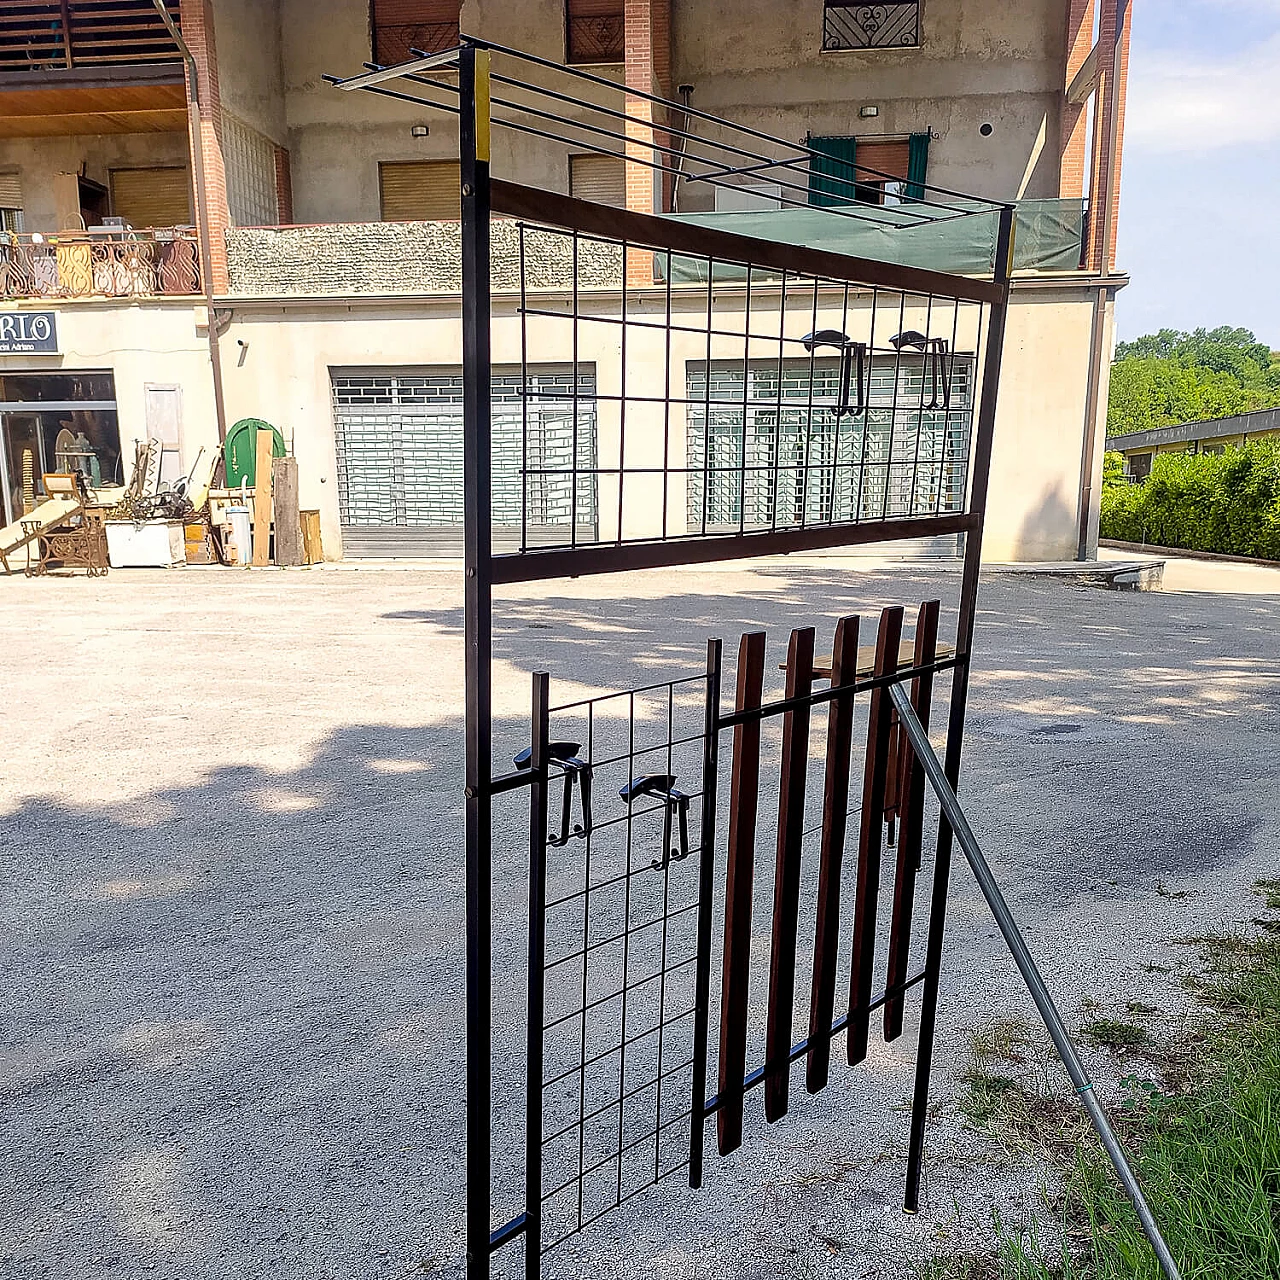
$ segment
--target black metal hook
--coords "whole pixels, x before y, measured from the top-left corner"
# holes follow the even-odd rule
[[[670,862],[684,861],[690,854],[688,835],[688,810],[691,797],[675,788],[676,777],[671,775],[648,775],[632,780],[618,792],[630,807],[637,798],[650,795],[660,798],[664,801],[664,814],[661,858],[654,859],[651,864],[653,870],[664,870]],[[679,849],[672,846],[673,817],[678,820],[679,838]]]
[[[938,338],[930,339],[924,334],[915,330],[907,330],[888,340],[896,350],[901,351],[903,347],[915,348],[927,354],[930,379],[931,397],[927,409],[949,411],[951,404],[951,365],[950,344],[946,339]],[[942,400],[939,404],[939,388],[942,392]]]
[[[547,842],[550,847],[558,848],[566,845],[571,837],[585,838],[592,830],[591,792],[593,769],[590,763],[579,756],[582,744],[574,742],[552,742],[547,744],[548,763],[560,769],[564,779],[559,836],[548,835]],[[572,799],[575,780],[579,786],[582,823],[571,825]],[[532,764],[532,748],[527,748],[514,757],[514,764],[519,769],[529,769]]]
[[[832,329],[825,329],[808,334],[801,340],[810,353],[820,346],[829,346],[841,351],[840,393],[837,417],[848,415],[859,416],[867,409],[866,368],[868,344],[851,340],[845,333]],[[857,403],[849,404],[853,369],[856,361],[857,375]]]

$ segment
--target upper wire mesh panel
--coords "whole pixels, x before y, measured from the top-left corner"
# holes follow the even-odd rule
[[[576,229],[518,221],[503,228],[515,251],[498,278],[493,321],[494,360],[519,366],[522,423],[560,422],[563,447],[552,455],[531,430],[524,433],[520,469],[527,515],[517,543],[520,551],[813,529],[961,515],[965,508],[983,308],[981,304],[932,292],[913,293],[643,244]],[[570,497],[559,528],[547,524],[542,496],[550,489]],[[593,375],[550,385],[536,373],[550,363]],[[544,285],[551,263],[568,267],[558,288]],[[513,273],[518,300],[500,296]]]

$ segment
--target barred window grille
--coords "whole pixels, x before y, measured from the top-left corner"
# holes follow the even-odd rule
[[[625,61],[625,20],[622,0],[566,0],[566,61],[571,64],[619,63]]]
[[[840,0],[825,0],[824,13],[823,50],[838,50],[918,47],[920,43],[920,1],[874,5],[845,3]]]
[[[690,363],[687,372],[688,420],[688,518],[691,530],[701,528],[704,516],[707,530],[751,530],[953,513],[964,510],[973,397],[973,358],[954,357],[951,411],[925,407],[932,385],[924,357],[879,355],[870,363],[866,417],[837,416],[840,372],[839,360],[787,360],[779,389],[777,361],[752,362],[748,389],[741,361],[712,362],[709,390],[705,362]]]

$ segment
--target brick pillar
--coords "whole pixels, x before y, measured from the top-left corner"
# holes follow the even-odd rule
[[[1087,103],[1075,104],[1064,101],[1061,131],[1060,176],[1060,196],[1064,198],[1082,198],[1085,193],[1085,165],[1087,150]],[[1086,60],[1092,47],[1097,0],[1070,0],[1068,16],[1064,89],[1069,87]]]
[[[1092,199],[1090,214],[1090,260],[1094,271],[1109,271],[1115,267],[1115,247],[1120,199],[1122,157],[1132,14],[1132,0],[1102,0],[1098,42],[1102,65],[1096,109],[1099,123],[1093,166]],[[1115,48],[1115,73],[1118,85],[1115,123],[1115,156],[1111,157],[1112,113],[1112,52]],[[1102,248],[1104,224],[1109,207],[1111,228],[1110,245],[1104,259]],[[1117,14],[1121,6],[1126,10],[1117,48]],[[1108,166],[1111,170],[1109,190],[1107,184]]]
[[[278,146],[275,149],[275,164],[277,211],[277,222],[281,225],[293,224],[293,198],[291,178],[290,153],[286,148]]]
[[[225,293],[229,286],[227,263],[226,232],[231,224],[227,195],[226,176],[220,139],[221,125],[221,108],[212,10],[209,0],[188,0],[182,10],[182,32],[196,63],[200,100],[199,124],[191,145],[199,147],[203,165],[206,215],[214,292]]]
[[[625,83],[628,88],[665,97],[671,97],[670,0],[624,0],[625,36]],[[665,199],[670,182],[649,165],[661,162],[663,153],[654,151],[652,144],[669,145],[669,136],[659,127],[667,121],[654,118],[662,110],[643,98],[629,96],[626,100],[627,122],[627,155],[645,163],[627,162],[626,195],[628,209],[645,213],[655,212],[655,190]],[[653,284],[653,256],[648,253],[628,253],[627,283],[639,285]]]

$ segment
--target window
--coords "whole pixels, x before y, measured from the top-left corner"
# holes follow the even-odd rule
[[[863,49],[918,47],[920,43],[919,26],[920,0],[879,5],[851,4],[838,0],[824,0],[823,51]]]
[[[1152,453],[1146,453],[1128,455],[1128,476],[1135,484],[1146,480],[1150,474],[1152,466]]]
[[[24,230],[23,203],[20,179],[18,173],[0,173],[0,232],[20,232]]]
[[[620,63],[625,61],[625,29],[623,0],[566,0],[566,61],[571,64]]]
[[[460,169],[457,161],[435,161],[431,162],[385,163],[380,165],[381,216],[383,221],[412,221],[457,220],[461,215]]]
[[[427,53],[441,52],[459,45],[461,0],[372,0],[371,17],[374,61],[384,66],[395,65],[411,60],[415,48]]]
[[[188,174],[185,168],[168,167],[164,168],[120,169],[111,171],[110,180],[111,208],[115,216],[123,218],[127,225],[135,228],[168,227],[192,225],[192,217]]]
[[[818,207],[860,202],[883,205],[924,198],[930,136],[928,131],[896,139],[843,137],[809,137],[808,146],[817,154],[810,160],[809,203]]]
[[[869,406],[865,415],[837,415],[841,366],[836,359],[784,360],[780,387],[778,360],[752,361],[748,375],[741,361],[712,361],[709,379],[705,361],[686,365],[687,425],[687,518],[691,530],[755,529],[962,512],[966,489],[975,372],[971,355],[954,357],[951,409],[922,408],[932,377],[925,357],[881,355],[870,361],[867,386]]]
[[[626,161],[620,158],[596,155],[570,156],[570,194],[575,197],[601,204],[622,208],[626,208]]]

